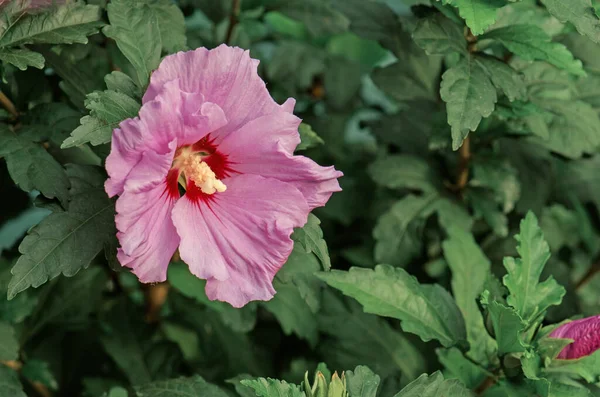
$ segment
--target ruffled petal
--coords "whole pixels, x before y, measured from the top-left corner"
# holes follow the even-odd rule
[[[224,180],[228,190],[209,196],[202,196],[189,187],[185,196],[178,201],[173,211],[173,221],[181,239],[180,256],[189,266],[192,273],[201,278],[207,279],[206,293],[209,298],[228,302],[235,307],[240,307],[253,300],[270,300],[275,292],[272,285],[273,277],[287,259],[294,245],[290,238],[293,228],[303,226],[306,222],[309,209],[300,191],[290,184],[254,175],[239,175]]]
[[[176,141],[172,141],[169,145],[170,151],[166,154],[159,154],[151,150],[144,152],[140,161],[131,171],[127,179],[124,189],[116,204],[116,223],[118,231],[117,236],[121,246],[118,252],[118,259],[122,265],[131,268],[142,282],[157,282],[166,280],[167,266],[179,243],[179,238],[171,218],[171,212],[179,196],[177,188],[177,171],[170,170],[176,146]]]
[[[219,151],[227,154],[234,170],[243,174],[252,174],[280,180],[292,184],[302,192],[311,210],[324,205],[334,192],[341,190],[337,179],[344,174],[331,167],[323,167],[306,157],[292,154],[299,141],[299,135],[297,130],[300,120],[292,114],[280,111],[259,118],[248,123],[238,130],[224,138],[218,145]]]
[[[176,139],[179,145],[184,145],[193,143],[226,124],[227,120],[223,111],[218,105],[206,101],[201,93],[189,93],[181,91],[178,80],[173,80],[163,86],[163,90],[155,99],[144,104],[140,110],[139,117],[123,121],[118,128],[114,130],[111,145],[111,152],[106,161],[106,168],[110,178],[106,181],[105,188],[110,197],[123,192],[125,182],[130,172],[141,159],[144,152],[150,150],[159,153],[169,153],[169,143]]]
[[[237,129],[249,121],[259,117],[283,109],[272,98],[257,71],[259,61],[250,58],[249,52],[239,48],[222,45],[214,49],[199,48],[193,51],[181,52],[165,57],[156,71],[152,74],[150,84],[143,98],[144,103],[154,100],[160,93],[166,83],[179,78],[182,91],[200,93],[209,101],[219,105],[227,116],[229,122],[213,136],[224,135]],[[289,109],[291,103],[287,103],[285,108]]]
[[[561,359],[575,359],[589,355],[600,348],[600,316],[595,316],[573,321],[572,321],[561,326],[554,330],[549,336],[553,338],[566,339],[572,339],[575,341],[564,348],[557,357]]]

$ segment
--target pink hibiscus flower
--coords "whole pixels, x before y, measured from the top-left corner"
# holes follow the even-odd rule
[[[294,228],[303,226],[311,209],[325,204],[333,192],[340,190],[337,179],[343,174],[331,167],[322,167],[305,157],[292,154],[300,141],[298,131],[300,120],[292,113],[295,102],[292,98],[280,105],[273,100],[257,73],[258,61],[250,58],[247,51],[222,45],[212,51],[204,48],[167,56],[153,74],[138,117],[123,121],[113,133],[112,148],[105,164],[109,177],[105,186],[109,196],[118,195],[116,222],[120,244],[118,259],[144,283],[165,281],[169,260],[177,249],[193,274],[207,280],[206,292],[209,299],[226,301],[238,308],[253,300],[270,300],[275,292],[272,285],[273,277],[286,261],[294,245],[290,237]],[[185,194],[180,194],[179,185],[185,186]]]
[[[549,336],[553,338],[566,339],[571,339],[575,341],[567,346],[558,354],[558,359],[576,359],[591,354],[600,348],[600,315],[577,320],[566,323],[555,329]]]

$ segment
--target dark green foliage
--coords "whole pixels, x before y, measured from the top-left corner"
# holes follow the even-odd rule
[[[0,302],[0,396],[21,397],[29,395],[132,397],[206,396],[211,397],[468,397],[580,397],[600,395],[600,351],[575,361],[555,358],[568,342],[547,337],[563,320],[600,313],[600,115],[600,1],[592,0],[79,0],[31,11],[28,0],[12,0],[0,6],[0,292],[6,296]],[[279,103],[295,97],[300,139],[296,152],[343,171],[342,190],[291,234],[295,248],[274,279],[275,298],[236,309],[227,303],[208,300],[205,280],[197,279],[176,255],[168,268],[168,284],[144,285],[118,262],[114,202],[104,192],[105,166],[114,127],[138,114],[149,79],[165,55],[199,47],[213,48],[225,43],[249,50],[273,98]]]

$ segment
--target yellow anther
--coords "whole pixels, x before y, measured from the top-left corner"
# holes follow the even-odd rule
[[[226,185],[218,179],[207,163],[202,161],[201,157],[196,155],[191,154],[182,156],[181,163],[181,168],[186,178],[193,181],[195,184],[203,193],[211,195],[217,192],[223,192],[227,189]]]

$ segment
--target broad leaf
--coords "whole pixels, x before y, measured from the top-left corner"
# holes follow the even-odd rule
[[[509,353],[525,352],[525,346],[521,335],[527,325],[514,309],[494,300],[490,300],[490,292],[486,290],[482,297],[482,302],[487,308],[494,332],[495,337],[498,345],[498,354],[503,355]]]
[[[323,232],[320,226],[321,222],[312,212],[308,217],[307,223],[301,228],[295,229],[291,237],[296,243],[300,245],[306,253],[313,253],[318,258],[321,263],[323,270],[329,270],[331,267],[331,262],[326,242],[323,238]]]
[[[380,381],[380,377],[372,372],[367,366],[357,366],[354,371],[345,371],[346,383],[346,388],[349,397],[376,397],[377,393],[377,389]]]
[[[499,91],[503,92],[510,101],[513,101],[519,99],[524,99],[526,94],[526,86],[523,77],[515,70],[504,62],[492,57],[482,56],[475,57],[477,63],[479,63],[486,72],[494,85]]]
[[[506,47],[507,49],[525,60],[542,60],[550,63],[575,75],[585,75],[581,61],[575,59],[569,50],[563,44],[552,42],[550,37],[538,26],[525,24],[513,25],[493,30],[487,33],[480,38],[482,40],[489,39],[497,41]]]
[[[600,380],[600,350],[597,350],[590,355],[582,357],[578,359],[568,360],[562,360],[558,359],[552,361],[550,367],[545,370],[549,373],[560,373],[582,378],[589,383],[598,383]]]
[[[460,350],[455,347],[447,349],[440,348],[436,350],[437,357],[441,364],[446,368],[445,377],[451,379],[459,379],[467,388],[474,389],[481,385],[488,375],[487,371],[466,357]],[[482,361],[475,359],[479,362]]]
[[[26,70],[28,66],[32,66],[39,69],[43,69],[44,65],[44,58],[41,54],[25,49],[17,49],[5,48],[0,50],[0,61],[6,62],[11,64],[15,66],[21,70]]]
[[[473,395],[470,390],[466,389],[460,381],[456,380],[445,380],[442,374],[438,371],[429,376],[427,374],[423,374],[409,384],[393,397],[436,397],[440,396],[449,397],[470,397]]]
[[[449,232],[449,239],[442,243],[445,258],[452,272],[452,291],[457,304],[461,311],[465,320],[467,331],[467,339],[471,347],[470,354],[483,363],[494,349],[494,342],[489,336],[485,328],[482,315],[476,301],[484,289],[485,282],[491,270],[491,264],[478,246],[471,234],[457,228],[451,228]]]
[[[23,390],[23,388],[18,375],[14,370],[4,365],[0,365],[0,395],[8,397],[27,397]]]
[[[413,38],[418,45],[425,50],[427,54],[434,55],[445,55],[455,53],[459,53],[464,55],[468,55],[467,46],[467,42],[463,34],[462,27],[440,14],[438,14],[433,17],[420,20],[417,24],[417,26],[412,35]]]
[[[16,360],[19,356],[19,344],[16,338],[14,328],[9,324],[0,321],[0,360],[5,361]]]
[[[437,191],[441,185],[441,181],[435,170],[423,159],[415,156],[407,155],[390,155],[379,159],[370,164],[368,171],[375,182],[382,186],[393,189],[400,189],[404,188],[418,190],[427,193]]]
[[[310,33],[315,36],[319,36],[344,32],[348,29],[350,22],[347,17],[340,13],[337,9],[326,2],[319,0],[288,0],[283,2],[278,11],[296,20],[303,22]]]
[[[458,149],[471,130],[476,130],[482,118],[490,116],[494,109],[497,98],[496,91],[485,71],[472,57],[467,57],[445,72],[442,77],[440,92],[442,98],[446,103],[448,122],[452,128],[452,145],[454,150]]]
[[[105,35],[115,40],[119,49],[135,68],[137,75],[137,79],[141,87],[146,87],[148,83],[151,72],[159,66],[162,46],[158,18],[149,5],[128,0],[112,0],[107,7],[110,24],[103,29]]]
[[[4,47],[36,43],[60,44],[65,43],[88,43],[87,36],[97,32],[98,28],[103,25],[100,19],[100,7],[93,5],[86,5],[82,2],[76,2],[53,8],[50,12],[31,14],[22,17],[3,31],[0,27],[0,47]]]
[[[301,141],[299,145],[296,147],[296,151],[300,151],[308,149],[314,147],[318,146],[324,143],[323,139],[313,130],[311,126],[305,123],[301,123],[298,129]]]
[[[573,24],[579,33],[586,36],[596,43],[600,43],[600,19],[595,11],[591,0],[571,0],[567,1],[557,0],[541,0],[551,14],[562,22],[569,22]]]
[[[49,280],[62,274],[68,277],[75,275],[78,271],[89,266],[90,262],[103,248],[105,242],[113,238],[115,232],[114,219],[114,205],[104,191],[103,185],[105,177],[96,167],[73,166],[67,169],[72,184],[70,201],[66,212],[53,213],[32,229],[19,246],[19,250],[22,255],[12,269],[13,277],[9,285],[8,294],[9,299],[29,287],[38,287]]]
[[[81,125],[70,134],[72,135],[62,143],[61,148],[68,148],[81,145],[88,142],[94,145],[98,145],[110,142],[113,130],[125,119],[135,117],[138,113],[141,105],[134,99],[123,93],[109,90],[101,92],[94,92],[87,95],[85,105],[90,111],[90,115],[86,116],[81,119]]]
[[[422,285],[404,270],[386,265],[379,265],[374,269],[352,268],[348,271],[338,271],[334,270],[329,273],[320,273],[319,277],[333,287],[356,299],[364,306],[365,312],[395,318],[402,321],[402,326],[405,331],[417,334],[425,341],[437,339],[445,346],[451,346],[457,344],[464,344],[466,333],[464,320],[456,304],[449,294],[444,289],[437,285]]]
[[[465,20],[467,25],[471,30],[474,35],[480,35],[490,26],[494,23],[497,17],[497,10],[507,4],[505,0],[443,0],[445,4],[450,4],[458,8],[460,16]]]
[[[504,264],[508,274],[504,276],[503,281],[509,291],[508,302],[525,321],[531,321],[534,317],[547,310],[550,306],[560,304],[565,293],[565,289],[557,284],[552,276],[540,283],[539,279],[546,263],[550,256],[549,246],[544,239],[536,217],[531,211],[521,222],[519,234],[514,237],[518,242],[517,250],[521,258],[505,257]]]

